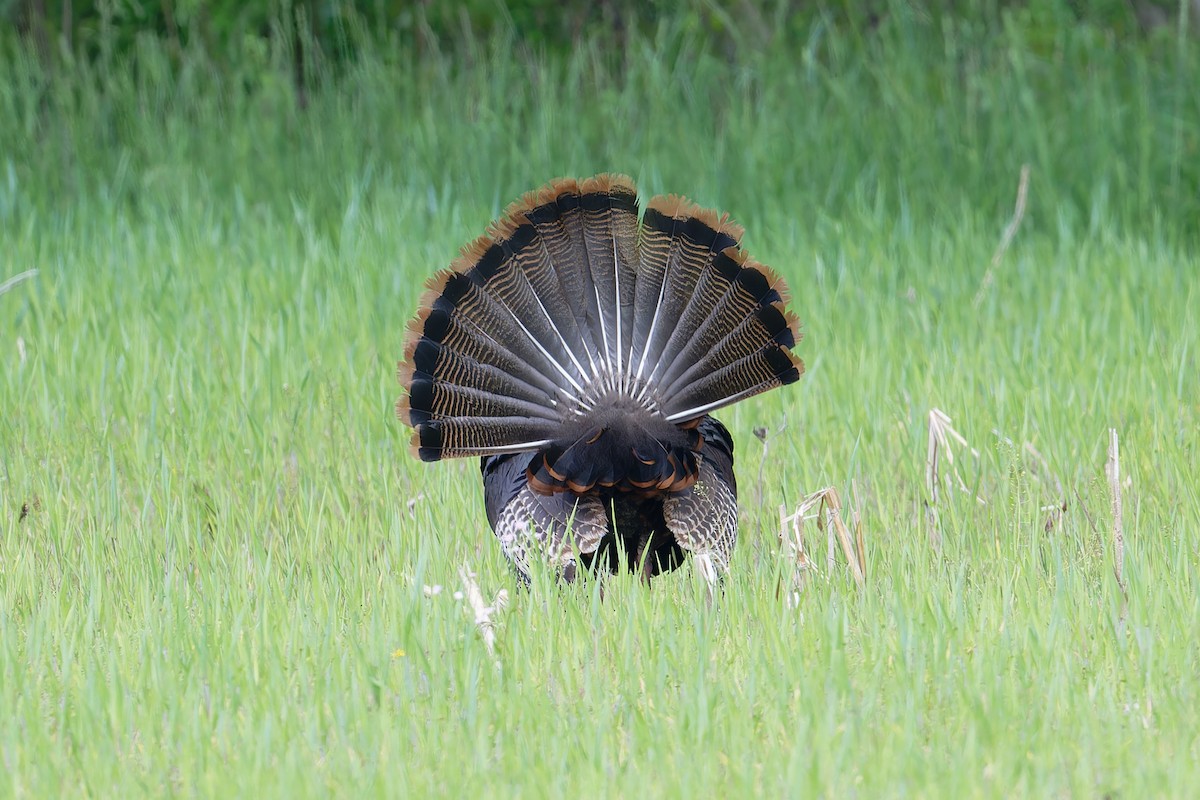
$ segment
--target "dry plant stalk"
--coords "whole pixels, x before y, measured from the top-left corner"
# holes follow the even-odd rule
[[[827,534],[826,551],[826,560],[827,574],[832,574],[836,564],[836,553],[837,547],[835,526],[823,524],[820,510],[823,510],[823,504],[821,509],[819,510],[816,518],[818,531],[822,531]]]
[[[939,454],[942,438],[938,433],[939,417],[936,409],[929,414],[929,428],[927,444],[926,483],[929,497],[925,504],[927,527],[931,547],[936,551],[940,551],[942,542],[937,508],[939,500]]]
[[[1024,217],[1030,173],[1030,167],[1027,163],[1021,166],[1017,195],[1013,215],[1003,233],[1001,240],[984,275],[979,289],[973,300],[973,306],[975,310],[979,308],[987,291],[994,281],[996,271],[1003,257],[1010,246]]]
[[[458,570],[464,586],[464,595],[474,614],[474,621],[479,630],[490,655],[494,655],[495,632],[492,617],[506,606],[508,601],[507,590],[501,589],[496,596],[491,605],[486,605],[481,591],[475,580],[475,575],[465,563]]]
[[[791,585],[786,598],[787,608],[796,608],[799,602],[799,595],[806,585],[808,573],[816,570],[815,565],[809,557],[805,548],[802,535],[802,523],[807,510],[802,503],[795,513],[788,515],[785,505],[781,504],[779,508],[780,521],[779,536],[785,557],[793,565],[790,580]]]
[[[807,520],[816,518],[818,530],[829,533],[831,543],[834,538],[839,542],[856,583],[860,586],[864,583],[865,546],[863,540],[861,521],[855,511],[857,547],[842,517],[842,503],[836,490],[830,486],[809,495],[799,504],[793,513],[788,514],[785,506],[780,505],[780,540],[785,553],[793,565],[791,592],[788,596],[788,607],[794,607],[806,582],[808,573],[816,570],[815,565],[807,553],[803,540],[803,525]],[[810,513],[815,508],[816,514]]]
[[[1110,487],[1112,498],[1114,565],[1115,576],[1122,591],[1126,591],[1123,576],[1124,546],[1122,496],[1120,482],[1119,447],[1117,430],[1110,427],[1108,453],[1106,468],[1106,474]]]
[[[858,554],[841,514],[842,508],[840,497],[833,487],[825,490],[822,500],[822,509],[826,511],[824,519],[818,514],[818,528],[831,522],[835,530],[844,555],[851,569],[852,574],[857,584],[861,586],[864,581],[864,574],[862,566],[859,561]]]
[[[931,546],[937,551],[941,547],[941,534],[937,510],[940,494],[939,489],[943,472],[941,466],[943,454],[946,462],[951,467],[951,474],[960,490],[974,496],[978,504],[987,505],[985,500],[972,492],[963,479],[954,463],[954,454],[949,445],[951,440],[969,451],[978,460],[981,454],[953,427],[951,418],[944,412],[934,407],[929,413],[926,472],[926,481],[929,498],[925,506]]]
[[[31,269],[18,274],[0,283],[0,296],[11,290],[21,283],[37,276],[40,271],[37,269]]]

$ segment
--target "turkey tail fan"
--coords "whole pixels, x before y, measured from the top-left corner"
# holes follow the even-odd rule
[[[422,460],[531,451],[542,453],[531,468],[530,485],[577,491],[595,484],[683,487],[695,478],[694,436],[672,432],[727,404],[799,378],[804,365],[790,350],[799,339],[798,320],[786,310],[787,288],[780,276],[748,258],[740,248],[742,228],[677,196],[652,198],[640,220],[636,189],[630,178],[602,174],[583,181],[560,179],[519,199],[446,269],[433,277],[409,330],[398,376],[406,394],[396,403],[400,419],[415,429],[412,444]]]

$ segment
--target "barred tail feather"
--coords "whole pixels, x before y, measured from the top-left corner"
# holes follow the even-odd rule
[[[670,363],[661,374],[660,383],[667,395],[681,373],[692,373],[691,367],[712,365],[715,351],[728,340],[742,334],[747,321],[763,313],[764,308],[783,307],[786,285],[770,269],[748,259],[743,252],[728,247],[714,259],[712,273],[719,276],[724,293],[706,309],[706,316],[682,347],[675,352]],[[747,346],[761,344],[775,335],[773,330],[766,338],[753,336]]]
[[[434,461],[446,458],[490,455],[537,450],[550,444],[558,431],[557,423],[520,416],[497,416],[493,417],[452,417],[428,419],[416,426],[414,445],[420,458],[425,461]]]
[[[706,274],[710,269],[716,252],[738,245],[738,240],[731,233],[740,234],[740,228],[726,229],[727,220],[693,206],[682,198],[668,197],[653,200],[642,223],[662,235],[669,229],[675,233],[668,247],[661,293],[662,299],[649,320],[650,327],[643,359],[646,365],[642,377],[653,387],[659,373],[670,361],[674,352],[682,346],[696,320],[694,297],[699,285],[702,294],[707,285]],[[681,224],[676,224],[676,217],[682,217]]]

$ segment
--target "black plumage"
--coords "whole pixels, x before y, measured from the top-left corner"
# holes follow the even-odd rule
[[[791,350],[800,338],[797,319],[786,309],[787,286],[772,270],[749,259],[740,247],[741,229],[725,218],[674,196],[652,198],[641,220],[633,182],[621,176],[600,176],[580,182],[560,179],[516,202],[446,270],[434,276],[410,332],[398,376],[407,393],[396,403],[399,417],[415,428],[413,446],[423,460],[480,455],[488,519],[519,574],[527,575],[531,557],[545,559],[569,581],[579,566],[615,569],[622,557],[648,578],[678,566],[689,553],[707,577],[714,580],[725,571],[736,539],[736,488],[731,435],[709,412],[799,378],[804,366]]]

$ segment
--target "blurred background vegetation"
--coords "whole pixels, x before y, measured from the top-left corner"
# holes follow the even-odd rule
[[[890,0],[525,0],[466,0],[457,3],[432,0],[211,0],[163,0],[0,0],[0,19],[9,40],[17,39],[34,48],[48,64],[84,59],[102,62],[136,53],[140,41],[150,38],[167,44],[178,59],[186,52],[207,55],[217,67],[236,61],[247,48],[283,49],[294,57],[297,79],[303,84],[322,69],[350,61],[364,45],[393,44],[418,53],[459,49],[504,28],[523,46],[546,51],[568,51],[584,38],[605,37],[617,45],[632,36],[649,35],[663,25],[716,37],[728,54],[745,47],[763,49],[791,38],[808,36],[816,23],[866,38],[897,13],[906,13],[934,28],[965,20],[1000,32],[1006,24],[1020,24],[1052,40],[1062,27],[1089,27],[1098,35],[1122,39],[1165,31],[1200,31],[1200,0],[919,0],[899,4]]]
[[[232,208],[229,198],[288,217],[296,201],[320,218],[336,218],[378,168],[401,175],[409,188],[435,198],[458,186],[488,187],[480,217],[550,175],[616,169],[650,181],[647,190],[682,187],[749,215],[773,198],[791,197],[795,223],[810,228],[864,203],[912,225],[973,215],[994,221],[1010,213],[1019,168],[1029,163],[1034,177],[1029,227],[1165,231],[1190,243],[1200,236],[1200,0],[563,0],[469,0],[460,4],[427,0],[166,0],[0,0],[0,185],[1,224],[17,230],[34,208],[79,208],[85,197],[136,207],[186,196],[211,197],[213,207]],[[691,160],[664,155],[711,151],[702,177]]]

